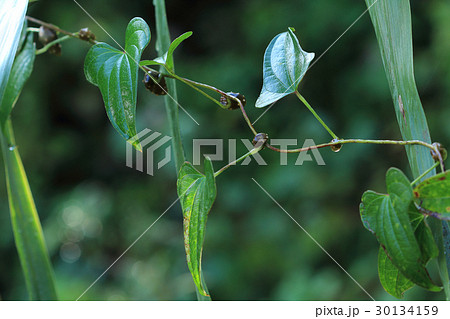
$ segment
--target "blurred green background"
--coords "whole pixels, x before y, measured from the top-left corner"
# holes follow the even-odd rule
[[[377,277],[377,241],[360,223],[358,207],[361,195],[367,188],[385,192],[384,175],[390,166],[400,167],[411,177],[404,149],[396,146],[345,145],[338,154],[326,149],[320,151],[327,166],[317,166],[314,161],[295,166],[297,155],[289,155],[287,166],[279,166],[279,154],[266,150],[260,153],[269,165],[259,167],[253,159],[250,165],[232,167],[217,179],[218,196],[209,217],[204,250],[203,267],[209,289],[214,300],[368,300],[367,295],[278,207],[273,203],[251,179],[256,179],[376,300],[393,300],[382,288]],[[37,57],[34,71],[12,115],[17,140],[38,209],[55,271],[58,292],[61,299],[74,301],[145,230],[176,200],[176,179],[173,162],[150,176],[125,166],[125,143],[108,122],[99,90],[84,79],[83,64],[89,44],[72,40],[63,44],[61,58],[46,54]],[[253,107],[262,85],[262,60],[265,48],[275,35],[293,26],[304,50],[321,55],[366,8],[363,0],[197,1],[168,0],[167,9],[172,38],[191,30],[195,34],[176,51],[176,73],[220,88],[245,94],[249,117],[254,120],[264,111]],[[367,13],[307,74],[299,90],[338,135],[345,138],[399,139],[400,135],[373,28]],[[181,212],[178,202],[83,296],[83,300],[195,300],[194,286],[185,261]],[[423,1],[412,0],[416,78],[433,140],[450,146],[450,107],[450,3],[438,0]],[[252,137],[239,111],[224,111],[180,82],[179,102],[199,122],[199,127],[181,110],[180,119],[187,158],[192,161],[192,139],[197,138],[237,139],[238,155],[246,150],[239,139]],[[256,123],[257,129],[273,138],[298,139],[300,147],[306,137],[320,143],[331,140],[326,132],[293,95],[279,102]],[[2,300],[28,299],[10,224],[3,171],[0,177],[0,294]],[[155,36],[153,1],[110,1],[78,1],[119,43],[123,43],[126,25],[131,18],[139,16],[147,20]],[[39,1],[31,6],[28,14],[72,32],[88,26],[100,40],[115,44],[73,1]],[[149,128],[169,135],[162,98],[150,94],[140,84],[137,111],[137,130]],[[406,299],[443,299],[443,294],[431,294],[419,287],[406,292]],[[142,59],[156,58],[154,37]],[[227,163],[228,143],[224,142],[225,160],[214,164],[216,169]],[[435,266],[431,264],[432,276],[436,278]]]

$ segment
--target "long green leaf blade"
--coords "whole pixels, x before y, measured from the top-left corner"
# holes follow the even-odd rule
[[[175,166],[177,175],[185,160],[185,157],[181,137],[179,124],[177,90],[176,85],[176,81],[173,79],[166,78],[167,89],[168,93],[164,98],[165,100],[165,104],[169,126],[172,138],[172,148],[175,160]],[[156,24],[157,37],[156,48],[159,56],[164,55],[169,49],[171,42],[170,34],[168,25],[164,0],[154,0]],[[175,68],[173,61],[172,62],[172,70],[176,69]],[[163,71],[163,67],[161,67],[161,71]]]
[[[57,298],[53,277],[52,269],[44,239],[38,215],[29,185],[19,153],[15,143],[10,119],[8,119],[1,135],[1,144],[5,168],[10,211],[15,241],[27,287],[28,292],[31,300],[56,300]]]
[[[179,174],[177,185],[177,189],[183,212],[184,233],[185,245],[188,266],[198,290],[205,296],[209,295],[206,288],[203,283],[201,264],[203,245],[207,218],[216,197],[216,187],[212,163],[210,159],[206,158],[204,164],[205,175],[197,171],[192,164],[186,162],[182,167]]]
[[[35,57],[35,45],[33,42],[33,34],[31,33],[27,36],[24,48],[16,58],[10,73],[10,77],[5,90],[3,98],[0,105],[0,127],[2,127],[7,119],[19,96],[24,85],[32,73]]]
[[[0,2],[0,35],[1,33],[0,42],[0,101],[2,100],[8,81],[9,75],[20,40],[21,32],[23,25],[28,2],[27,0],[4,0]]]
[[[131,143],[138,149],[141,149],[139,141],[135,138],[136,134],[136,127],[135,123],[137,95],[137,89],[139,62],[142,52],[150,41],[150,30],[146,22],[141,18],[133,18],[127,26],[126,35],[125,52],[116,49],[105,43],[99,43],[94,45],[86,55],[84,69],[87,80],[93,84],[99,87],[104,101],[107,114],[113,126],[121,135],[125,139]]]
[[[365,0],[370,13],[371,18],[377,37],[386,74],[389,84],[399,127],[404,140],[418,139],[427,142],[431,141],[426,118],[420,100],[414,78],[412,35],[411,10],[409,0]],[[449,228],[447,221],[430,220],[430,225],[440,252],[438,259],[439,269],[447,298],[450,299],[450,284],[449,280],[450,266],[450,247],[443,244],[450,241],[450,233],[444,230]],[[418,178],[419,175],[434,164],[428,150],[419,146],[406,146],[407,155],[414,178]],[[434,175],[436,171],[432,171],[428,176]]]
[[[397,120],[404,140],[412,140],[416,139],[431,143],[430,136],[426,119],[415,83],[413,62],[412,27],[409,0],[366,0],[367,6],[372,6],[369,11],[376,33],[381,52],[383,62],[390,88],[395,109]],[[406,146],[408,158],[415,178],[434,164],[428,149],[420,146]]]

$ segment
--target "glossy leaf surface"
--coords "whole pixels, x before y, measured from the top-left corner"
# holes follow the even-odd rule
[[[105,43],[99,43],[94,45],[87,54],[84,67],[86,77],[89,82],[99,87],[104,101],[107,114],[112,124],[121,135],[138,149],[140,149],[139,141],[135,138],[136,134],[135,117],[136,113],[137,89],[139,62],[143,51],[150,40],[150,30],[146,22],[140,18],[133,18],[129,23],[126,31],[125,52],[119,50]]]
[[[305,74],[315,54],[303,51],[295,34],[293,28],[289,28],[287,32],[278,34],[270,43],[265,51],[263,63],[263,86],[255,106],[259,108],[269,105],[286,96],[296,91],[298,86]]]

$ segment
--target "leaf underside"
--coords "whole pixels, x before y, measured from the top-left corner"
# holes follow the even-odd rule
[[[291,28],[286,32],[278,34],[270,43],[265,51],[263,63],[263,86],[260,94],[256,102],[255,106],[261,108],[273,103],[297,90],[298,86],[305,74],[311,61],[316,54],[303,51],[296,36]]]

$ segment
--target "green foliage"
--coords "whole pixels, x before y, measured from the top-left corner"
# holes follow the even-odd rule
[[[450,218],[450,171],[445,171],[430,178],[417,185],[414,190],[414,194],[417,199],[418,204],[422,207],[430,211],[435,212],[442,216],[446,218]]]
[[[171,43],[167,52],[162,56],[155,59],[154,61],[165,66],[165,67],[168,71],[172,72],[174,71],[174,67],[173,54],[175,50],[184,40],[188,38],[192,35],[192,34],[191,30],[181,35],[177,38]]]
[[[93,84],[99,87],[102,94],[108,116],[112,124],[117,131],[137,149],[141,149],[139,141],[134,138],[136,134],[136,127],[135,123],[139,62],[143,51],[150,41],[150,30],[146,22],[140,18],[134,18],[129,23],[126,30],[125,52],[120,51],[105,43],[99,43],[94,45],[89,51],[86,56],[84,69],[87,80]]]
[[[385,71],[388,81],[399,127],[404,140],[418,139],[429,143],[431,139],[426,119],[416,85],[414,75],[411,13],[410,2],[406,0],[393,1],[389,0],[365,0],[368,7],[372,22],[376,33]],[[449,280],[450,260],[446,257],[450,252],[450,248],[444,245],[444,241],[450,241],[450,237],[441,239],[442,236],[450,236],[450,235],[442,230],[449,227],[446,221],[431,220],[430,222],[439,251],[438,264],[447,299],[450,298],[450,284]],[[433,161],[427,149],[417,146],[406,146],[410,166],[415,179],[428,168],[432,166]],[[433,170],[428,176],[435,174]]]
[[[0,107],[0,127],[3,127],[5,122],[7,119],[19,96],[22,89],[32,72],[35,58],[35,45],[33,41],[33,34],[29,33],[26,39],[25,45],[23,49],[14,61],[4,95]]]
[[[404,292],[411,288],[415,285],[412,281],[408,280],[392,262],[387,255],[385,251],[381,245],[380,247],[378,257],[378,268],[379,278],[382,285],[386,291],[392,295],[397,298],[403,298]]]
[[[177,184],[177,190],[180,200],[183,214],[184,236],[187,261],[190,270],[195,283],[200,292],[205,296],[209,295],[206,287],[203,283],[201,264],[203,245],[207,218],[216,197],[216,187],[213,167],[210,159],[205,157],[204,166],[204,174],[197,171],[190,163],[186,162],[182,167],[179,174]]]
[[[11,221],[15,242],[27,288],[30,300],[57,300],[52,269],[35,204],[14,136],[10,116],[11,111],[17,100],[24,85],[32,73],[35,56],[35,46],[33,42],[33,34],[26,35],[22,28],[26,28],[26,23],[23,23],[27,1],[21,1],[14,3],[8,1],[1,3],[12,7],[0,9],[0,12],[8,12],[7,18],[3,19],[3,13],[0,30],[8,36],[2,37],[2,61],[0,61],[1,76],[0,105],[0,136],[6,180]],[[25,38],[26,42],[23,48],[13,61],[17,47],[20,49]]]
[[[168,95],[164,97],[167,116],[170,130],[170,134],[172,137],[172,147],[175,160],[175,166],[177,173],[178,173],[185,160],[184,150],[182,145],[178,111],[178,106],[177,87],[174,79],[166,79],[168,91]],[[167,52],[168,52],[171,45],[171,41],[164,0],[152,0],[155,8],[156,30],[157,35],[156,48],[159,55],[162,56]],[[172,59],[171,67],[173,71],[175,67]]]
[[[20,0],[16,0],[14,1],[2,1],[0,4],[0,32],[2,36],[0,39],[0,48],[2,48],[0,54],[0,101],[2,100],[8,81],[8,80],[15,56],[21,37],[21,31],[23,27],[28,1]]]
[[[411,140],[418,139],[427,142],[431,142],[428,126],[417,89],[414,76],[412,34],[411,13],[409,0],[400,0],[396,1],[386,0],[380,0],[375,4],[375,0],[366,0],[367,6],[374,4],[369,11],[376,33],[386,74],[389,84],[399,127],[404,140]],[[409,161],[414,177],[418,177],[423,172],[434,164],[428,149],[418,146],[406,146]]]
[[[368,191],[364,193],[360,209],[362,221],[365,227],[375,235],[391,260],[393,265],[398,268],[405,277],[416,284],[432,291],[440,291],[440,288],[435,285],[431,280],[425,267],[430,258],[436,256],[436,251],[432,236],[427,227],[419,225],[416,231],[416,235],[411,224],[409,210],[413,208],[413,192],[409,181],[405,175],[398,169],[390,168],[386,175],[387,195]],[[387,292],[394,290],[394,295],[398,295],[398,286],[396,281],[391,283],[393,286],[387,288]],[[380,271],[388,271],[391,273],[392,266],[387,268],[379,267]],[[381,277],[387,277],[392,278],[392,274],[381,274]],[[409,286],[402,280],[401,280],[401,287]],[[384,262],[382,266],[387,264]]]
[[[321,259],[315,248],[303,241],[300,252],[288,241],[299,234],[289,231],[289,227],[260,200],[252,201],[248,199],[260,195],[250,188],[244,194],[236,184],[242,184],[256,173],[250,166],[237,175],[224,174],[222,178],[225,200],[217,208],[221,214],[215,214],[216,220],[209,225],[208,243],[211,249],[208,259],[215,267],[208,268],[208,278],[212,277],[218,298],[235,299],[237,290],[241,299],[272,298],[278,299],[359,298],[357,292],[344,285],[345,279],[332,269],[317,266]],[[325,35],[330,34],[327,22],[332,20],[321,14],[312,14],[311,12],[322,13],[330,6],[328,1],[319,1],[299,12],[285,9],[288,2],[262,5],[254,0],[237,5],[238,9],[246,14],[245,24],[230,14],[224,14],[221,7],[220,14],[229,17],[224,31],[219,28],[210,37],[200,33],[202,44],[209,50],[197,50],[195,58],[186,59],[180,68],[187,74],[192,73],[198,79],[207,78],[222,81],[221,86],[241,89],[251,99],[257,96],[252,78],[257,78],[257,67],[249,67],[263,45],[267,35],[282,27],[301,21],[305,28],[301,33],[312,40],[312,47],[322,47],[330,43]],[[56,124],[55,110],[62,108],[52,107],[50,112],[41,112],[47,105],[39,105],[39,101],[48,101],[47,94],[52,94],[52,104],[58,105],[59,99],[67,102],[67,94],[61,97],[58,92],[67,93],[90,100],[78,76],[79,56],[85,53],[83,47],[74,46],[74,50],[67,50],[60,62],[64,67],[51,69],[62,78],[71,78],[70,85],[66,82],[55,85],[48,85],[55,74],[41,74],[39,81],[33,81],[34,104],[23,113],[17,113],[22,128],[19,132],[27,131],[36,138],[20,149],[33,154],[29,164],[38,172],[42,172],[42,167],[55,166],[60,170],[45,170],[37,180],[45,187],[39,190],[40,198],[44,198],[52,206],[77,205],[45,190],[55,187],[54,180],[61,181],[70,191],[61,188],[61,192],[67,194],[82,181],[81,189],[91,181],[101,181],[106,171],[90,170],[83,176],[83,165],[79,165],[81,173],[80,180],[72,180],[66,184],[61,172],[73,168],[63,163],[85,163],[87,167],[92,164],[107,169],[103,158],[95,158],[97,153],[86,141],[86,135],[91,136],[92,145],[106,145],[108,133],[98,123],[95,116],[88,117],[93,124],[81,131],[79,124],[86,121],[77,121],[75,130],[66,127],[56,135],[52,129],[51,134],[41,129],[42,123]],[[368,172],[365,165],[355,165],[376,157],[369,149],[354,156],[352,152],[341,152],[338,160],[326,159],[329,169],[325,184],[314,166],[300,170],[296,167],[285,167],[281,170],[270,166],[259,177],[268,179],[275,197],[300,198],[295,207],[300,211],[309,211],[313,206],[315,214],[308,214],[304,221],[307,228],[316,229],[320,240],[328,245],[338,235],[343,247],[348,243],[363,243],[366,238],[363,233],[361,242],[353,240],[359,232],[358,228],[351,229],[344,213],[352,209],[343,209],[337,214],[336,210],[349,204],[342,199],[345,188],[358,189],[357,185],[351,184],[361,180],[355,177]],[[335,47],[333,58],[323,60],[325,73],[318,67],[316,81],[308,82],[308,91],[314,96],[315,92],[321,92],[316,98],[324,98],[323,89],[331,94],[325,98],[330,110],[337,108],[341,111],[334,113],[335,120],[340,122],[344,130],[343,135],[357,134],[362,136],[373,134],[381,121],[374,121],[370,118],[380,111],[373,112],[370,106],[379,105],[385,100],[382,82],[378,80],[378,72],[372,72],[374,63],[366,54],[372,46],[366,37],[368,29],[363,32],[356,32],[351,41],[355,44],[352,48],[352,56],[348,58],[348,50]],[[155,251],[155,258],[148,259],[148,249],[143,250],[139,260],[135,263],[131,257],[117,273],[121,275],[114,287],[108,282],[90,291],[92,298],[102,299],[111,298],[180,299],[191,298],[192,289],[178,280],[181,276],[173,275],[185,272],[185,265],[176,262],[176,254],[170,258],[172,251],[176,252],[181,239],[176,232],[165,231],[178,228],[175,220],[166,219],[153,230],[159,242],[167,245],[159,253]],[[116,236],[100,240],[95,244],[121,249],[121,244],[134,240],[136,226],[148,221],[156,213],[148,209],[150,202],[163,206],[172,199],[166,189],[160,186],[167,181],[168,176],[162,170],[160,182],[155,176],[149,184],[148,179],[130,176],[131,174],[114,169],[114,174],[109,175],[111,183],[102,183],[98,188],[109,193],[108,205],[98,205],[97,192],[77,196],[76,201],[85,203],[89,197],[97,203],[94,212],[108,212],[100,222],[109,227],[117,226]],[[61,225],[62,210],[54,210],[46,221],[54,226],[51,238],[52,254],[59,267],[58,278],[63,278],[61,282],[67,297],[78,292],[84,284],[89,285],[96,274],[91,263],[75,280],[69,275],[64,278],[64,273],[69,273],[71,265],[58,258],[59,247],[66,240]],[[230,137],[230,131],[240,137],[246,133],[222,111],[219,116],[206,110],[195,114],[201,124],[201,130],[196,130],[195,126],[183,125],[186,129],[186,140],[212,129],[221,137]],[[373,256],[365,245],[355,244],[350,255],[345,251],[341,251],[342,257],[347,257],[362,283],[372,281],[371,274],[366,271]],[[313,126],[286,122],[282,112],[276,112],[270,119],[274,137],[289,134],[300,136],[318,133]],[[163,1],[155,0],[158,35],[158,54],[162,60],[170,45],[170,40]],[[392,263],[382,249],[379,262],[384,261],[385,272],[380,272],[380,280],[384,274],[387,282],[391,278],[397,278],[396,293],[400,296],[406,288],[403,279],[407,280]],[[179,137],[176,92],[173,85],[169,85],[170,97],[166,97],[169,118],[170,134]],[[421,242],[421,238],[429,239],[429,231],[421,214],[417,210],[409,209],[408,216],[417,242]],[[338,20],[332,28],[340,27],[345,28],[349,18],[359,13],[357,6],[341,3],[334,8],[350,13],[340,15],[344,24],[340,25]],[[116,21],[123,16],[128,6],[124,4],[122,10],[110,11],[103,22],[114,21],[107,27],[113,34],[119,32]],[[73,243],[82,247],[83,257],[75,267],[82,266],[84,262],[99,254],[99,250],[90,250],[89,239]],[[152,110],[151,126],[160,131],[169,130],[164,122],[156,119],[161,119],[161,110],[156,107]],[[182,106],[193,107],[194,112],[209,107],[187,93]],[[435,253],[433,242],[428,240],[428,245],[418,245],[424,260]],[[95,112],[89,103],[81,103],[70,109],[76,112]],[[177,164],[184,158],[180,140],[175,144],[174,152]],[[249,232],[236,232],[225,241],[223,235],[250,224],[252,228]],[[199,28],[211,14],[203,13],[202,18],[192,19]],[[344,181],[338,195],[332,202],[336,183]],[[60,6],[61,21],[70,21],[72,16],[64,12]],[[157,106],[156,97],[142,96],[143,101],[148,100],[149,104]],[[385,159],[377,157],[375,170],[385,166]],[[108,260],[115,256],[109,256],[110,249],[104,249],[101,260]],[[120,141],[112,139],[112,149],[119,153]],[[423,291],[413,290],[414,298],[424,298]],[[124,208],[130,198],[134,198],[132,210]],[[36,143],[41,151],[37,152],[31,147],[36,140],[46,143]],[[282,18],[272,19],[277,12],[274,8],[284,13]],[[34,118],[39,115],[43,120],[27,122],[27,117]],[[382,131],[393,131],[386,120]],[[284,262],[284,256],[298,256],[299,260],[289,258],[289,263]],[[357,103],[360,98],[371,94],[371,98],[363,98],[364,107]],[[399,161],[399,156],[388,156],[390,161]],[[223,43],[232,43],[237,45],[227,45],[225,57]],[[83,216],[91,215],[89,210],[83,209]],[[242,38],[245,42],[245,51],[239,43]],[[267,151],[263,157],[274,160]],[[242,244],[244,248],[237,252],[235,247]],[[178,289],[159,289],[162,285]],[[120,189],[109,185],[127,185]],[[76,282],[77,288],[70,287],[70,282]],[[328,76],[330,81],[322,81],[324,76]],[[250,26],[255,22],[262,28]],[[340,72],[329,72],[339,67]],[[203,279],[200,268],[198,278]],[[365,24],[360,24],[359,28],[366,28]],[[7,243],[7,235],[1,241]],[[5,296],[10,297],[12,293],[6,292]],[[326,32],[320,32],[322,25]],[[228,38],[224,37],[227,33],[232,35]],[[287,187],[293,192],[285,192]],[[145,244],[154,244],[153,240]],[[213,249],[218,245],[222,249]],[[97,267],[104,267],[100,262]],[[358,171],[357,167],[365,167]],[[231,12],[237,12],[235,7]],[[358,52],[363,52],[359,58]]]
[[[263,86],[260,95],[257,100],[255,106],[260,108],[268,105],[296,91],[298,86],[305,74],[311,61],[316,54],[303,51],[295,34],[293,28],[288,28],[288,31],[279,34],[271,41],[266,50],[264,55],[263,70]]]
[[[11,122],[8,119],[1,135],[1,144],[4,162],[11,219],[15,241],[27,287],[28,292],[31,300],[57,300],[50,260],[47,252],[39,218],[31,191],[18,149],[15,145]]]

